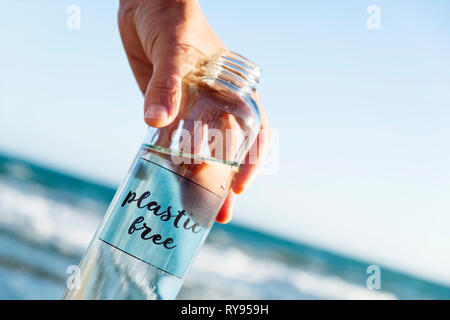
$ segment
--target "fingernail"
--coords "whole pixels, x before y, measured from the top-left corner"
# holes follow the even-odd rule
[[[168,111],[166,107],[163,105],[151,105],[147,107],[147,110],[145,114],[145,118],[148,119],[154,119],[163,120],[167,119],[168,115]]]

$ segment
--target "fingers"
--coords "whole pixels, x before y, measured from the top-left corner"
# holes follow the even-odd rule
[[[180,64],[181,57],[175,54],[162,57],[155,61],[153,68],[153,73],[145,93],[144,112],[145,121],[149,125],[155,127],[162,127],[171,123],[178,113],[181,96],[182,85],[183,69]]]
[[[192,53],[184,43],[183,35],[186,31],[186,16],[183,12],[187,9],[180,3],[171,5],[167,2],[142,2],[138,4],[132,19],[135,28],[136,38],[140,44],[140,48],[134,50],[135,54],[132,58],[140,58],[151,65],[151,70],[145,68],[146,74],[141,76],[139,59],[133,59],[133,69],[140,85],[147,80],[144,92],[145,97],[144,106],[144,119],[147,124],[154,127],[164,127],[171,123],[177,115],[181,98],[182,78],[191,69]]]
[[[231,219],[236,195],[230,189],[230,191],[216,217],[216,221],[220,223],[228,223]]]
[[[251,184],[258,174],[261,169],[263,164],[263,160],[269,151],[271,142],[270,131],[267,118],[263,108],[260,106],[261,122],[261,127],[257,137],[246,156],[243,164],[241,165],[232,185],[232,189],[236,194],[240,194]]]
[[[139,37],[136,28],[133,17],[134,15],[135,4],[130,1],[121,1],[118,17],[118,22],[120,34],[125,51],[132,70],[142,93],[145,93],[147,87],[153,72],[153,66],[143,48]]]
[[[162,127],[171,123],[177,115],[179,110],[182,93],[182,81],[184,76],[189,73],[200,59],[205,56],[193,47],[176,42],[177,40],[169,36],[169,40],[163,40],[163,48],[156,47],[153,62],[153,70],[151,78],[145,93],[144,109],[145,113],[144,117],[147,124],[154,127]]]

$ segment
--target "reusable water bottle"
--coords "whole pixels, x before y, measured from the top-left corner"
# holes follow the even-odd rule
[[[214,222],[217,214],[227,195],[234,175],[254,142],[260,127],[260,116],[257,104],[252,97],[257,86],[260,70],[254,63],[235,53],[223,50],[208,58],[200,59],[193,69],[183,79],[180,109],[176,119],[164,128],[148,128],[148,133],[127,175],[119,187],[101,224],[95,234],[63,298],[68,299],[175,299],[185,276]]]

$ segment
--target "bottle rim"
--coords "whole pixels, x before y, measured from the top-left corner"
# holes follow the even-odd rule
[[[212,56],[205,66],[205,80],[217,82],[242,95],[249,95],[255,91],[259,83],[259,79],[261,72],[260,67],[255,63],[239,54],[229,50],[223,49]]]

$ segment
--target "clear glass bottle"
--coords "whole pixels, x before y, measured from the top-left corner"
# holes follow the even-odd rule
[[[199,249],[206,237],[229,190],[233,177],[255,139],[260,127],[260,117],[258,107],[253,98],[260,72],[254,63],[235,53],[223,50],[211,57],[200,59],[195,68],[183,78],[183,89],[179,113],[170,125],[160,128],[149,128],[148,133],[126,177],[120,186],[106,214],[81,262],[71,285],[64,294],[64,299],[175,299],[183,280]]]

